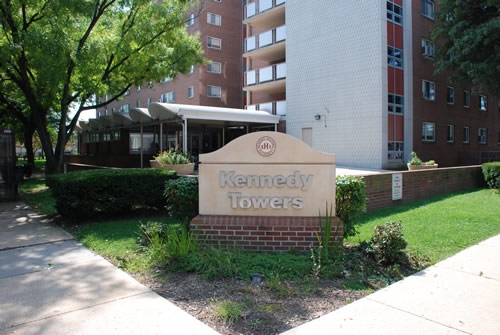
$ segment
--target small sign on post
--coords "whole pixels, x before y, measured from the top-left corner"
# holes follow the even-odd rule
[[[396,174],[392,174],[392,200],[398,200],[402,199],[403,189],[403,177],[401,173],[394,173]]]

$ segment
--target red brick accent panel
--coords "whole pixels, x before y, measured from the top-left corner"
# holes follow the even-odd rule
[[[462,167],[441,168],[428,170],[393,172],[403,174],[403,195],[401,200],[392,200],[392,173],[364,176],[366,184],[368,195],[367,211],[390,207],[394,205],[432,197],[433,196],[471,190],[485,186],[484,178],[481,170],[481,166],[468,166]]]
[[[285,252],[294,249],[300,251],[310,251],[310,245],[318,246],[317,234],[320,234],[320,217],[264,217],[242,216],[218,216],[200,215],[191,220],[190,230],[200,244],[236,248],[245,250],[275,252]],[[340,244],[343,239],[343,226],[338,218],[334,216],[332,225],[331,242]]]

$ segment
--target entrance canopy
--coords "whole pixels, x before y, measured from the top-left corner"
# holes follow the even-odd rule
[[[190,125],[201,124],[212,124],[227,125],[228,123],[232,125],[245,125],[249,124],[274,125],[275,131],[281,117],[263,111],[216,107],[190,105],[163,103],[151,103],[147,109],[143,108],[137,108],[131,109],[129,113],[116,112],[111,115],[102,116],[96,119],[91,119],[87,122],[80,122],[79,126],[82,130],[86,131],[118,128],[130,126],[138,126],[172,122],[187,124],[188,120]]]

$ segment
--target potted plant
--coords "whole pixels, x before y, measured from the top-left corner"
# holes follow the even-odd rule
[[[185,175],[193,173],[195,164],[194,163],[191,154],[182,151],[179,147],[176,147],[160,153],[154,157],[154,161],[151,161],[151,167],[158,167],[175,170],[179,175]]]
[[[430,160],[426,162],[424,162],[419,158],[415,152],[411,152],[411,158],[409,162],[407,164],[409,170],[415,170],[430,169],[434,169],[438,167],[438,163],[437,165],[434,160]]]

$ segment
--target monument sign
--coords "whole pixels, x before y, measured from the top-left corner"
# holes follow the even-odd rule
[[[256,132],[237,138],[219,150],[212,153],[200,155],[199,177],[200,185],[200,206],[199,211],[201,215],[241,215],[264,216],[317,216],[320,209],[324,211],[326,203],[331,204],[335,202],[335,155],[319,152],[294,137],[279,132]]]
[[[287,251],[291,250],[308,251],[311,246],[318,243],[317,235],[321,230],[321,214],[324,218],[327,206],[335,205],[335,155],[319,152],[294,137],[278,132],[256,132],[239,137],[217,151],[200,155],[199,176],[199,215],[191,221],[190,231],[203,243],[240,248],[250,250],[275,251]],[[334,242],[342,242],[343,230],[338,218],[334,217],[331,237]]]

